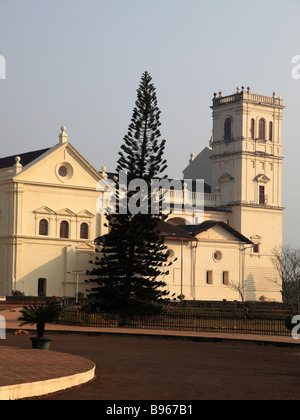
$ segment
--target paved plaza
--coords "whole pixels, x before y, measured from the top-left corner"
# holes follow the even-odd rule
[[[281,341],[279,337],[233,336],[215,334],[191,336],[178,335],[146,331],[141,335],[138,331],[116,330],[111,332],[79,330],[66,327],[48,332],[54,340],[51,345],[51,351],[42,353],[44,358],[58,357],[60,353],[69,360],[67,366],[77,369],[77,362],[72,363],[72,357],[96,365],[96,375],[94,379],[80,386],[52,394],[37,397],[33,399],[54,400],[161,400],[181,401],[186,400],[226,400],[231,399],[252,400],[271,399],[298,400],[300,396],[300,348],[298,342],[286,338]],[[14,357],[18,360],[18,351],[28,351],[28,361],[35,369],[37,364],[32,356],[31,343],[28,336],[15,336],[12,329],[7,334],[6,340],[0,340],[0,351],[13,349]],[[6,375],[22,375],[22,370],[10,369],[9,362],[13,367],[12,352],[6,367]],[[59,366],[53,363],[53,371]],[[11,317],[16,317],[16,313],[12,312]]]
[[[273,399],[300,400],[300,348],[279,347],[259,345],[253,343],[228,341],[215,343],[211,342],[198,342],[182,340],[121,336],[63,335],[53,335],[53,350],[89,359],[97,365],[95,379],[84,385],[54,394],[37,398],[45,400],[168,400],[176,401],[183,400]],[[30,348],[28,337],[9,334],[5,344],[16,348]]]

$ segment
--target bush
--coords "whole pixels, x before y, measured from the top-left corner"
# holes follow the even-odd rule
[[[292,331],[292,329],[293,329],[295,325],[292,321],[294,317],[294,315],[289,315],[286,319],[285,324],[286,328],[290,331]]]
[[[14,290],[11,292],[11,296],[24,297],[25,295],[25,293],[18,290]]]

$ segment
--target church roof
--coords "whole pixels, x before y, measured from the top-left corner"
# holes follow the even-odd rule
[[[51,149],[49,148],[46,149],[44,149],[36,151],[29,152],[21,154],[16,154],[12,156],[1,158],[0,159],[0,169],[9,168],[14,166],[16,162],[15,159],[18,155],[21,159],[20,163],[21,163],[23,167],[29,164],[39,157]]]
[[[191,234],[180,227],[174,226],[166,222],[162,221],[160,221],[157,226],[156,231],[162,236],[166,239],[172,240],[197,241],[197,239],[192,235]]]
[[[250,240],[240,233],[232,228],[224,222],[212,221],[206,221],[199,225],[188,225],[174,226],[167,222],[159,221],[157,226],[155,230],[158,234],[162,236],[167,240],[193,241],[199,241],[196,237],[199,233],[206,231],[215,226],[218,225],[225,229],[227,231],[235,236],[242,242],[247,244],[254,245]],[[107,235],[100,237],[95,240],[96,243],[100,243]]]
[[[195,236],[216,226],[220,226],[235,236],[242,242],[244,242],[252,245],[253,243],[247,238],[239,232],[234,229],[227,224],[223,222],[219,221],[206,221],[199,225],[184,225],[178,226],[182,229],[189,233],[190,235]]]
[[[156,228],[155,227],[155,232],[162,236],[166,239],[171,240],[195,241],[199,241],[198,240],[183,229],[163,221],[159,221]],[[109,235],[107,234],[100,237],[95,240],[95,243],[100,243]]]

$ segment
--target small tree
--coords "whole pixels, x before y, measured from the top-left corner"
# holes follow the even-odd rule
[[[45,332],[45,327],[46,323],[58,322],[62,311],[62,309],[53,303],[48,303],[50,304],[42,305],[38,306],[34,304],[27,307],[23,307],[23,308],[20,312],[22,315],[18,318],[21,322],[20,326],[29,325],[37,325],[37,338],[44,338]]]
[[[244,309],[245,307],[245,292],[243,284],[239,283],[238,283],[228,282],[230,283],[226,286],[233,291],[238,293],[240,297],[243,307]]]
[[[273,249],[272,261],[275,268],[278,274],[278,279],[274,279],[274,283],[276,283],[282,290],[282,295],[284,300],[287,304],[293,315],[299,314],[300,308],[300,249],[295,248],[290,246],[285,246],[281,247],[277,247]]]
[[[163,305],[168,302],[168,292],[164,289],[167,283],[157,278],[170,273],[164,269],[169,256],[163,239],[157,231],[158,222],[167,216],[151,215],[151,185],[153,178],[162,176],[167,166],[163,155],[165,147],[165,140],[160,141],[160,111],[157,106],[156,92],[149,73],[144,71],[137,94],[137,99],[130,125],[119,155],[117,173],[125,172],[129,183],[133,180],[138,179],[142,180],[148,185],[145,192],[140,191],[139,200],[140,207],[144,204],[147,212],[138,212],[134,215],[129,211],[128,204],[133,195],[131,191],[125,198],[120,199],[120,189],[119,180],[115,177],[117,209],[116,214],[107,214],[107,223],[110,227],[110,232],[104,237],[98,240],[101,247],[101,256],[96,256],[93,269],[87,273],[94,277],[88,281],[97,286],[90,289],[89,297],[97,308],[107,312],[121,313],[124,323],[129,313],[151,314],[163,311]],[[120,212],[120,204],[126,207],[127,212]]]

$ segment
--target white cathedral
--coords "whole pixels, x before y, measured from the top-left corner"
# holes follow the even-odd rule
[[[188,166],[183,172],[183,179],[205,179],[205,188],[203,193],[204,205],[202,221],[184,211],[179,215],[172,214],[159,228],[169,249],[170,258],[178,260],[169,268],[171,274],[163,276],[171,295],[184,295],[186,300],[257,300],[282,301],[281,289],[278,285],[278,274],[273,266],[271,258],[274,247],[282,246],[282,227],[283,209],[281,201],[282,155],[281,131],[283,100],[274,93],[272,97],[253,94],[250,89],[243,87],[230,96],[215,94],[213,100],[213,134],[208,146],[198,156],[192,155]],[[0,159],[0,259],[1,263],[0,296],[6,296],[17,289],[29,296],[74,296],[78,291],[86,294],[86,270],[91,268],[89,261],[94,259],[95,239],[107,233],[104,216],[97,211],[97,204],[109,189],[108,175],[104,166],[99,173],[69,142],[64,126],[57,145],[50,148]]]

